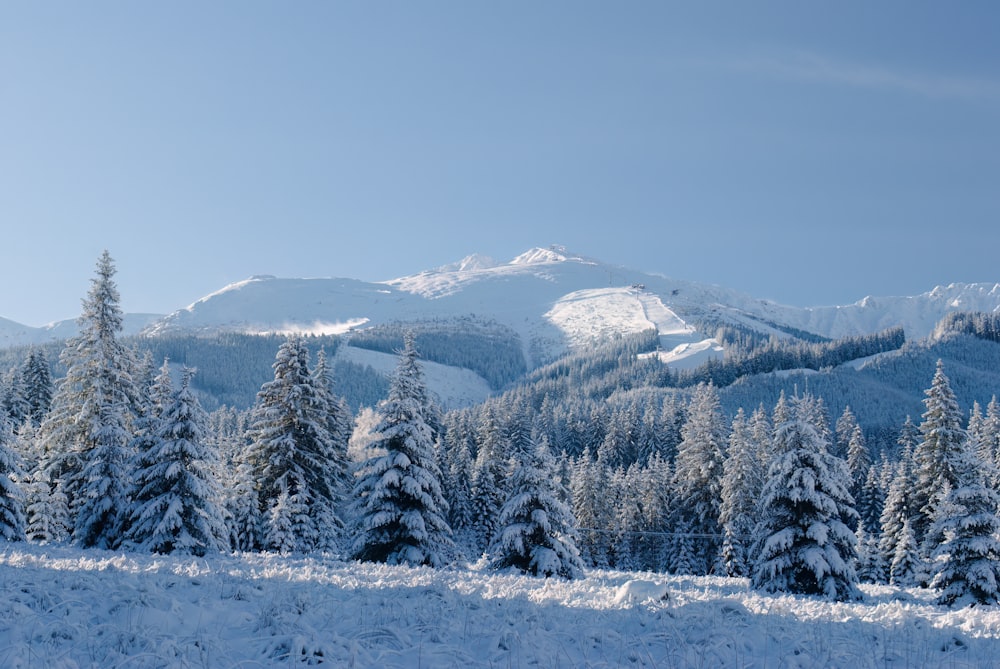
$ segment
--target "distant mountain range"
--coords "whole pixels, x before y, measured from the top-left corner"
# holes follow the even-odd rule
[[[346,278],[281,278],[258,275],[225,287],[170,315],[128,314],[125,325],[126,334],[162,335],[169,333],[285,333],[346,334],[355,329],[388,323],[475,318],[509,327],[521,337],[529,367],[571,348],[613,335],[658,329],[663,361],[688,367],[720,352],[718,346],[705,334],[707,324],[732,324],[781,337],[793,332],[832,338],[873,333],[890,327],[903,326],[908,339],[925,338],[944,315],[953,311],[1000,311],[1000,284],[950,284],[916,296],[867,297],[851,305],[799,308],[759,299],[733,289],[650,274],[576,255],[560,247],[530,249],[508,262],[498,262],[486,256],[472,255],[455,263],[389,281],[367,282]],[[0,348],[64,339],[76,333],[76,321],[62,321],[37,329],[0,318]]]

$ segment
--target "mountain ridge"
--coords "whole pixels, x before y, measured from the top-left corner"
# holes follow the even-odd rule
[[[848,306],[795,307],[755,297],[731,288],[670,278],[573,254],[562,246],[531,248],[505,263],[476,252],[454,263],[386,281],[370,282],[349,278],[283,278],[260,274],[229,284],[170,314],[127,314],[125,334],[159,335],[180,332],[207,334],[222,332],[265,333],[349,334],[354,329],[385,323],[457,318],[472,315],[497,321],[515,330],[523,338],[529,358],[535,361],[607,336],[657,328],[665,349],[712,350],[710,337],[697,333],[697,324],[733,324],[781,337],[790,328],[830,338],[867,334],[902,325],[909,339],[927,337],[941,318],[950,311],[1000,311],[1000,283],[950,283],[914,296],[867,296]],[[76,333],[75,319],[33,328],[0,318],[0,346],[7,347],[64,339]],[[657,318],[674,325],[663,328]]]

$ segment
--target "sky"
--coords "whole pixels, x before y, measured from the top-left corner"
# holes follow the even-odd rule
[[[795,306],[847,305],[867,296],[914,295],[951,282],[1000,282],[1000,4],[990,1],[762,2],[406,1],[51,2],[0,4],[0,316],[31,326],[76,317],[103,249],[115,258],[123,310],[167,314],[229,284],[256,274],[388,280],[459,260],[474,252],[505,261],[532,247],[561,244],[574,253],[678,279],[716,284]]]

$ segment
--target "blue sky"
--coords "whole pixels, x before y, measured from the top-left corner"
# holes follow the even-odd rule
[[[117,263],[124,309],[167,313],[250,274],[388,279],[451,262],[475,251],[506,260],[530,247],[557,244],[610,263],[737,288],[756,296],[804,306],[851,303],[867,295],[916,294],[950,281],[1000,281],[1000,6],[994,2],[547,2],[53,2],[0,4],[0,217],[3,233],[0,315],[32,326],[77,315],[100,252],[107,247]]]

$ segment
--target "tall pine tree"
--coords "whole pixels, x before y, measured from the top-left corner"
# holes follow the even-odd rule
[[[967,439],[966,431],[962,427],[962,413],[944,370],[943,362],[938,360],[930,388],[925,391],[925,409],[920,426],[921,439],[914,452],[915,469],[914,502],[914,511],[911,521],[914,534],[928,557],[936,549],[936,539],[928,540],[934,520],[937,516],[936,503],[942,500],[940,493],[947,485],[951,490],[960,487],[955,465],[964,457]]]
[[[439,566],[449,561],[454,551],[450,528],[446,520],[448,508],[441,491],[441,476],[434,452],[435,434],[426,419],[428,397],[412,334],[407,332],[397,368],[391,382],[389,396],[376,408],[380,418],[371,447],[383,453],[369,458],[358,470],[354,493],[354,507],[357,520],[352,556],[358,560],[396,564]]]
[[[34,426],[38,427],[48,412],[52,403],[53,385],[49,364],[43,349],[38,348],[31,350],[22,370],[22,383],[31,421]]]
[[[203,433],[206,416],[190,387],[193,370],[185,367],[180,388],[174,393],[170,404],[164,407],[155,432],[155,440],[150,448],[140,455],[135,476],[135,488],[126,541],[140,549],[162,554],[175,553],[200,555],[230,548],[221,507],[221,492],[211,467],[218,455],[209,449]]]
[[[555,476],[555,465],[544,440],[520,450],[511,480],[512,493],[502,507],[498,523],[500,530],[490,549],[492,569],[514,568],[522,572],[537,576],[557,576],[569,579],[582,577],[583,567],[574,538],[575,521],[569,508],[560,498],[566,494],[558,489],[559,483]]]
[[[21,541],[25,539],[26,522],[24,506],[25,502],[24,493],[16,480],[22,476],[20,459],[13,446],[14,436],[6,416],[0,411],[0,538],[9,541]]]
[[[727,430],[717,391],[713,385],[701,383],[697,386],[692,396],[675,463],[673,484],[677,506],[675,510],[677,528],[686,527],[692,535],[695,553],[700,558],[692,565],[697,575],[712,572],[721,556],[721,527],[719,521]]]
[[[308,367],[308,352],[302,337],[292,336],[280,346],[273,365],[274,378],[262,386],[252,413],[246,455],[258,493],[258,507],[262,514],[262,532],[263,548],[286,552],[333,548],[343,524],[339,514],[346,463],[346,444],[337,442],[331,432],[333,407],[324,381],[315,379]]]
[[[721,492],[720,522],[724,530],[723,557],[727,572],[731,576],[748,576],[750,563],[748,552],[754,528],[758,519],[758,506],[764,480],[764,472],[760,464],[759,451],[753,440],[750,426],[741,407],[733,421],[730,434],[728,454],[725,460]]]
[[[947,492],[937,510],[930,536],[943,538],[933,552],[937,569],[930,585],[940,590],[938,603],[951,606],[971,604],[994,604],[1000,602],[1000,521],[997,515],[1000,498],[986,483],[981,462],[968,443],[964,452],[950,452],[949,467],[956,477],[957,487],[946,486]]]
[[[849,490],[849,475],[844,461],[829,454],[828,445],[817,431],[812,418],[814,411],[808,397],[794,398],[790,420],[775,427],[775,442],[779,454],[770,467],[763,492],[761,517],[753,554],[757,557],[751,581],[754,587],[776,592],[816,595],[839,601],[859,599],[861,595],[857,586],[855,534],[850,528],[859,521]]]
[[[68,500],[72,521],[72,541],[84,547],[114,548],[121,539],[122,511],[128,508],[133,410],[137,397],[132,377],[135,355],[118,340],[123,326],[119,292],[113,280],[116,269],[107,250],[98,261],[96,274],[78,320],[80,334],[66,342],[59,361],[68,369],[54,394],[51,410],[42,424],[41,434],[50,468],[50,476]]]

